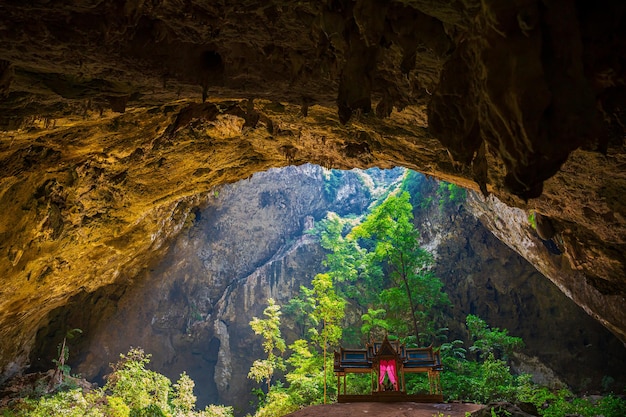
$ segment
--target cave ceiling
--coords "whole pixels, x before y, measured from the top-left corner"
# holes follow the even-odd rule
[[[562,290],[626,342],[626,156],[625,143],[626,3],[619,1],[336,0],[322,1],[71,0],[59,4],[45,0],[0,1],[0,275],[0,372],[5,375],[22,370],[37,329],[46,323],[47,314],[76,294],[110,284],[128,285],[184,225],[189,213],[218,187],[269,168],[310,162],[330,168],[407,167],[495,197],[508,205],[538,212],[538,232],[563,253],[549,270]],[[497,228],[497,214],[485,214]],[[523,241],[510,245],[523,253]]]

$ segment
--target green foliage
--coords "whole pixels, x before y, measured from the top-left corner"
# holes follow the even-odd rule
[[[88,417],[99,417],[104,415],[101,409],[88,402],[80,389],[74,389],[76,390],[58,392],[55,395],[42,397],[37,401],[31,403],[33,407],[27,413],[21,415],[27,415],[35,417],[54,417],[58,416],[79,417],[85,416]]]
[[[427,375],[423,373],[417,374],[405,374],[406,382],[406,389],[408,394],[425,394],[429,393],[429,383]]]
[[[277,417],[285,415],[297,410],[299,405],[294,404],[289,394],[280,386],[274,386],[267,396],[266,402],[263,406],[259,408],[255,414],[255,417]]]
[[[336,346],[342,335],[342,329],[339,322],[344,318],[345,301],[337,295],[334,289],[332,278],[329,274],[317,274],[312,282],[313,287],[314,307],[312,314],[314,321],[321,324],[321,330],[311,329],[314,330],[313,339],[324,349],[329,346]]]
[[[447,206],[455,205],[465,201],[466,197],[466,191],[465,189],[454,184],[441,181],[436,192],[438,197],[438,201],[439,209],[442,210]]]
[[[467,315],[466,322],[474,343],[469,349],[470,352],[477,352],[479,361],[472,361],[467,358],[467,351],[460,340],[442,344],[441,349],[442,361],[444,368],[441,380],[447,400],[459,400],[485,403],[498,400],[509,401],[515,401],[519,395],[528,385],[529,381],[525,375],[517,376],[512,375],[505,359],[513,351],[524,346],[522,340],[508,335],[506,330],[492,329],[480,318],[472,315]],[[499,354],[501,358],[497,358],[495,354]]]
[[[265,319],[260,319],[254,316],[250,324],[255,334],[263,336],[263,350],[269,355],[274,355],[276,350],[281,354],[285,351],[286,347],[285,343],[281,336],[280,325],[281,308],[275,302],[271,297],[268,301],[268,305],[262,314],[267,318]]]
[[[323,352],[324,396],[324,403],[326,403],[327,395],[327,371],[328,367],[327,354],[328,347],[336,346],[341,338],[342,334],[342,328],[339,323],[343,318],[345,314],[345,301],[337,295],[334,289],[332,277],[328,274],[317,274],[312,282],[313,288],[313,293],[315,302],[312,316],[314,320],[322,325],[321,330],[311,329],[313,333],[312,339],[321,347]]]
[[[406,191],[398,195],[392,195],[369,215],[363,223],[353,229],[349,236],[360,240],[361,246],[366,247],[372,255],[369,261],[379,264],[387,273],[388,285],[380,294],[380,307],[388,312],[389,327],[400,334],[415,336],[415,341],[419,346],[421,337],[434,334],[435,322],[432,312],[437,308],[448,303],[447,295],[442,292],[443,284],[430,270],[433,260],[431,254],[419,246],[419,233],[413,223],[413,208],[410,202],[410,196]]]
[[[532,228],[536,230],[537,226],[536,221],[536,212],[533,210],[531,210],[528,215],[528,221]]]
[[[248,378],[253,379],[258,383],[265,379],[269,393],[271,386],[271,380],[273,375],[276,370],[285,370],[284,361],[281,355],[285,352],[286,346],[285,342],[281,335],[280,326],[280,317],[281,315],[280,306],[276,304],[274,300],[270,297],[268,304],[263,313],[266,318],[262,319],[254,317],[250,324],[255,334],[263,336],[263,348],[268,358],[255,360],[248,374]]]
[[[521,338],[517,337],[509,336],[506,329],[502,330],[495,328],[489,328],[485,321],[474,315],[467,315],[466,322],[471,337],[475,340],[474,344],[470,347],[470,351],[477,352],[483,360],[490,355],[496,356],[506,360],[512,351],[523,348],[524,344]]]
[[[372,390],[372,376],[368,374],[347,374],[346,395],[356,394],[370,394]]]
[[[305,337],[307,329],[312,326],[311,315],[314,307],[312,301],[311,294],[311,290],[305,287],[301,287],[300,294],[292,298],[287,304],[283,306],[283,311],[286,317],[290,317],[299,330],[300,337]]]
[[[162,410],[168,408],[168,397],[171,385],[170,379],[145,367],[149,363],[150,355],[138,348],[133,348],[126,354],[120,354],[120,360],[112,366],[115,372],[108,376],[105,390],[111,392],[113,396],[121,398],[130,408],[131,416],[149,412],[154,413],[154,406]]]
[[[203,411],[195,411],[196,398],[193,394],[194,383],[185,372],[173,387],[169,379],[159,373],[146,369],[150,356],[138,348],[132,348],[127,354],[121,354],[118,362],[112,365],[113,371],[107,378],[107,383],[104,388],[83,392],[81,388],[65,389],[46,395],[28,398],[15,402],[11,407],[0,411],[0,415],[7,417],[59,417],[64,416],[79,417],[233,417],[232,407],[210,406]]]
[[[267,395],[260,399],[256,416],[268,416],[281,415],[295,410],[301,407],[325,401],[328,395],[327,383],[329,379],[334,380],[333,375],[329,376],[327,369],[332,366],[332,358],[327,357],[328,348],[337,345],[342,333],[340,322],[344,315],[345,301],[335,293],[332,277],[327,274],[318,274],[312,281],[313,289],[302,287],[298,299],[290,304],[288,310],[304,325],[308,326],[308,333],[304,331],[322,352],[320,355],[306,339],[299,339],[289,346],[291,353],[286,361],[290,369],[284,377],[289,384],[287,388],[279,381],[272,385],[268,385]],[[275,340],[276,335],[280,336],[278,308],[270,309],[274,301],[270,300],[270,307],[264,312],[272,325],[260,326],[261,320],[256,319],[251,322],[251,326],[257,324],[257,334],[265,334],[264,340]],[[270,360],[256,360],[248,377],[256,377],[258,381],[274,370],[267,368],[273,366],[274,362]],[[265,352],[273,352],[274,344],[264,344]],[[305,314],[300,314],[295,311],[299,306]],[[331,387],[330,394],[334,393]]]
[[[555,391],[533,384],[530,375],[512,375],[505,359],[512,352],[523,347],[522,339],[507,335],[507,331],[489,327],[481,318],[469,315],[466,321],[474,342],[470,350],[478,353],[478,361],[468,360],[462,342],[458,340],[442,344],[441,351],[444,370],[442,374],[442,386],[447,400],[459,400],[486,403],[493,401],[529,402],[534,404],[542,417],[563,417],[568,415],[616,417],[626,415],[626,400],[612,395],[604,397],[595,403],[587,399],[575,398],[572,393],[566,390]]]
[[[547,388],[528,383],[520,393],[519,400],[534,404],[542,417],[564,417],[570,415],[579,415],[583,417],[593,417],[597,416],[612,417],[619,417],[626,416],[626,399],[611,394],[603,397],[599,400],[595,402],[586,398],[576,398],[570,391],[563,389],[556,391],[552,391]]]
[[[514,401],[517,393],[514,376],[511,374],[509,366],[503,360],[495,359],[491,352],[486,360],[482,363],[479,384],[477,394],[478,398],[484,403],[495,401]]]
[[[361,318],[363,323],[361,329],[362,334],[366,335],[368,340],[382,339],[383,336],[388,333],[391,327],[389,321],[384,319],[387,312],[385,309],[374,309],[368,308],[368,312],[362,315]]]
[[[184,371],[175,385],[174,383],[174,392],[172,396],[171,404],[175,410],[179,410],[186,413],[192,411],[195,406],[197,398],[194,394],[193,391],[195,384],[193,380]]]
[[[327,272],[338,285],[337,291],[340,296],[356,300],[359,305],[366,305],[372,302],[383,287],[383,275],[381,267],[373,261],[374,254],[359,246],[358,242],[352,237],[343,235],[345,227],[349,225],[336,216],[331,215],[318,225],[321,247],[329,251],[322,265],[327,268]]]
[[[119,397],[112,396],[108,398],[106,409],[106,414],[111,417],[130,417],[130,408],[126,404],[123,399]]]
[[[52,360],[55,365],[60,372],[65,376],[69,376],[71,368],[67,365],[67,361],[69,358],[69,347],[67,344],[67,340],[72,339],[78,334],[82,334],[82,330],[78,328],[67,330],[65,337],[62,342],[57,345],[57,351],[58,359],[54,359]]]
[[[429,208],[433,202],[434,200],[435,199],[431,196],[430,196],[420,200],[419,207],[424,210]]]
[[[212,404],[207,406],[206,406],[204,410],[196,413],[196,417],[233,417],[234,413],[233,411],[233,407],[228,406],[216,405]]]
[[[288,391],[291,398],[291,403],[298,405],[299,407],[321,403],[323,398],[324,389],[324,385],[323,373],[319,370],[323,369],[322,358],[309,344],[306,340],[300,339],[289,346],[292,352],[287,361],[292,370],[284,376],[289,384]]]
[[[481,363],[465,359],[443,356],[444,370],[442,374],[441,381],[444,391],[447,400],[458,400],[482,403],[493,401],[515,401],[521,381],[510,373],[510,369],[504,361],[496,359],[491,354],[485,361]]]

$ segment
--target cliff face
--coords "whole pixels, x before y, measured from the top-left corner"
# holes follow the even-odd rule
[[[415,219],[420,231],[423,245],[433,251],[436,261],[435,272],[443,281],[452,305],[449,314],[450,338],[468,339],[464,323],[466,314],[477,314],[493,327],[508,329],[511,335],[522,337],[526,345],[523,354],[515,356],[514,367],[519,371],[533,374],[535,381],[549,385],[563,383],[577,390],[593,389],[612,378],[616,381],[612,388],[618,391],[626,384],[626,352],[622,343],[605,328],[587,314],[558,288],[558,284],[546,279],[536,262],[528,261],[516,253],[518,248],[510,248],[511,240],[500,241],[491,231],[486,216],[492,219],[497,215],[511,223],[519,221],[518,227],[534,232],[525,217],[515,219],[501,212],[481,210],[477,204],[481,197],[470,192],[467,201],[457,202],[450,201],[447,194],[437,193],[438,185],[436,181],[424,181],[415,190],[424,198],[432,197],[432,203],[416,207]],[[551,253],[541,242],[536,236],[524,236],[525,240],[538,241],[537,250],[553,263],[565,262],[563,254]],[[521,236],[511,233],[505,236]]]
[[[236,181],[269,168],[311,162],[336,168],[404,166],[484,192],[492,192],[506,205],[537,210],[547,222],[565,262],[543,269],[574,300],[626,342],[624,303],[626,258],[624,104],[625,4],[620,0],[565,2],[513,2],[506,0],[447,2],[431,0],[392,1],[210,2],[195,0],[114,1],[75,0],[59,5],[44,1],[12,1],[0,4],[0,277],[0,380],[26,366],[37,329],[47,324],[47,314],[76,297],[112,285],[123,289],[159,256],[214,187]],[[504,240],[517,241],[512,228],[499,228]],[[531,261],[537,248],[519,248]]]

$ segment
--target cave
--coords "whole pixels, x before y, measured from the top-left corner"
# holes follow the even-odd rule
[[[59,6],[44,0],[10,1],[0,3],[0,275],[0,383],[38,364],[38,352],[58,338],[57,325],[76,313],[76,306],[88,303],[97,313],[84,319],[88,328],[129,293],[141,291],[180,237],[211,215],[199,209],[220,198],[229,185],[274,168],[315,165],[335,169],[404,167],[469,189],[473,214],[495,243],[509,248],[530,264],[545,280],[524,297],[536,300],[543,284],[555,287],[616,339],[604,348],[617,352],[626,342],[626,151],[625,132],[626,4],[618,0],[588,1],[406,1],[348,0],[295,2],[135,1],[74,0]],[[203,341],[209,351],[190,350],[208,369],[217,366],[213,354],[224,347],[224,338]],[[175,279],[163,288],[174,305],[186,295]],[[505,284],[481,280],[480,289],[493,295],[509,292]],[[266,207],[287,199],[280,187],[262,197]],[[561,308],[549,301],[537,303],[544,314],[567,317]],[[470,275],[461,254],[450,254],[460,275]],[[487,300],[466,299],[469,310],[480,311]],[[587,346],[596,343],[581,334],[579,340]],[[513,309],[499,316],[520,314]],[[537,227],[529,227],[529,215]]]

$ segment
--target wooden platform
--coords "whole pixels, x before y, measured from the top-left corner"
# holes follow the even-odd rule
[[[342,403],[369,402],[406,402],[429,403],[438,403],[443,402],[443,394],[406,394],[402,392],[392,391],[385,391],[383,392],[376,392],[369,395],[365,394],[358,395],[342,394],[338,395],[337,402]]]

